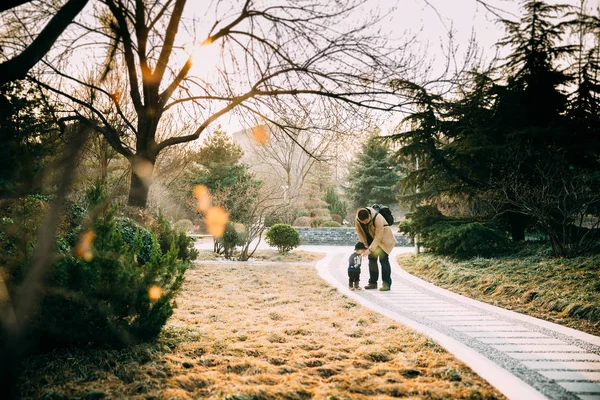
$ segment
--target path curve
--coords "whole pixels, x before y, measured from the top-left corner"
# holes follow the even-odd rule
[[[448,291],[413,276],[400,268],[396,260],[399,253],[411,251],[411,248],[395,248],[390,257],[392,268],[392,288],[390,292],[371,291],[352,291],[348,290],[347,259],[353,247],[311,246],[301,246],[302,250],[322,252],[327,255],[316,264],[319,275],[343,293],[357,302],[430,337],[466,364],[510,399],[567,399],[600,400],[600,337],[483,303]],[[367,285],[368,269],[361,274],[361,286]]]

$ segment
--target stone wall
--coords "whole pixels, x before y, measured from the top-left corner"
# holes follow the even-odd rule
[[[329,245],[350,246],[354,246],[358,240],[356,233],[354,228],[308,228],[294,227],[299,232],[301,240],[301,244],[306,245]],[[408,239],[397,233],[395,234],[397,241],[396,246],[411,246]]]

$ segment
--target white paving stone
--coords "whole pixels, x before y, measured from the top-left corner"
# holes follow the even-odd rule
[[[470,316],[474,316],[481,315],[481,313],[467,310],[456,309],[451,312],[445,311],[430,311],[416,312],[420,315],[444,316],[447,315],[451,316],[455,315]]]
[[[482,338],[501,337],[508,338],[512,337],[519,338],[546,338],[547,336],[541,333],[537,332],[528,331],[524,332],[491,332],[465,331],[464,334],[478,338]]]
[[[579,347],[571,345],[563,344],[492,344],[491,347],[504,352],[572,352],[585,352],[585,350]]]
[[[577,393],[596,394],[600,395],[600,384],[591,382],[556,382],[561,386],[570,391]]]
[[[552,338],[482,338],[477,339],[483,343],[490,344],[519,344],[523,345],[528,344],[547,345],[554,344],[564,345],[566,343],[558,339]]]
[[[589,362],[581,361],[522,361],[522,364],[529,368],[539,370],[537,369],[550,370],[585,370],[600,371],[600,363]]]
[[[510,332],[520,332],[531,331],[527,328],[514,325],[495,325],[491,326],[485,325],[480,325],[478,326],[457,326],[452,328],[461,331],[470,331],[474,332],[477,331],[481,331]]]
[[[516,352],[507,352],[506,354],[516,359],[521,360],[562,360],[585,361],[600,361],[600,356],[595,354],[587,353],[579,353],[565,352],[559,353],[537,352],[528,353]]]
[[[548,378],[559,381],[560,380],[583,380],[596,381],[600,382],[600,372],[580,371],[539,371],[539,373]]]
[[[448,321],[448,322],[444,324],[450,327],[471,326],[499,326],[504,325],[507,323],[504,321],[494,319],[490,319],[483,322],[479,321]]]
[[[446,322],[469,321],[495,321],[496,319],[492,317],[486,316],[469,316],[465,317],[461,316],[440,316],[433,319],[439,322],[446,321]]]

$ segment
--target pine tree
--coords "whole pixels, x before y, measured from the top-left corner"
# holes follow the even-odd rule
[[[52,120],[51,115],[38,90],[26,82],[19,81],[6,84],[0,87],[0,141],[2,145],[0,149],[0,197],[7,197],[16,195],[42,191],[39,185],[41,181],[40,174],[44,169],[49,157],[56,152],[58,131]]]
[[[565,25],[556,21],[569,7],[562,5],[549,5],[542,1],[532,0],[523,4],[524,15],[519,22],[503,20],[507,35],[498,45],[511,47],[512,50],[501,70],[508,78],[508,83],[498,105],[499,116],[509,129],[519,129],[524,127],[539,126],[543,127],[560,122],[567,105],[567,95],[559,88],[573,79],[558,69],[555,62],[560,58],[569,54],[575,50],[573,46],[558,46],[565,32]]]
[[[396,187],[399,179],[398,166],[396,162],[392,159],[390,150],[376,137],[372,137],[363,145],[362,150],[357,156],[355,162],[350,169],[349,180],[349,186],[347,196],[353,203],[354,207],[362,207],[374,204],[380,204],[391,205],[396,203]]]

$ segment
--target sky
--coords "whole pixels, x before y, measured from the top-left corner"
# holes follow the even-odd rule
[[[468,49],[470,38],[474,35],[479,50],[484,60],[490,61],[495,55],[497,50],[495,45],[504,35],[503,26],[497,22],[498,16],[492,13],[476,0],[374,0],[369,4],[380,9],[386,17],[382,21],[382,29],[392,39],[400,38],[404,34],[417,34],[418,40],[421,44],[420,51],[426,52],[428,57],[433,60],[435,70],[442,71],[445,65],[444,52],[448,45],[448,32],[452,31],[458,59],[462,58]],[[483,0],[506,19],[519,20],[521,0]],[[229,131],[236,131],[242,128],[232,115],[223,117],[218,121]],[[205,6],[196,2],[190,2],[191,6],[185,12],[189,15],[201,15]],[[548,0],[547,3],[557,3],[578,5],[580,0]],[[600,7],[600,0],[587,0],[588,7]],[[382,127],[384,133],[397,123],[393,121]]]

